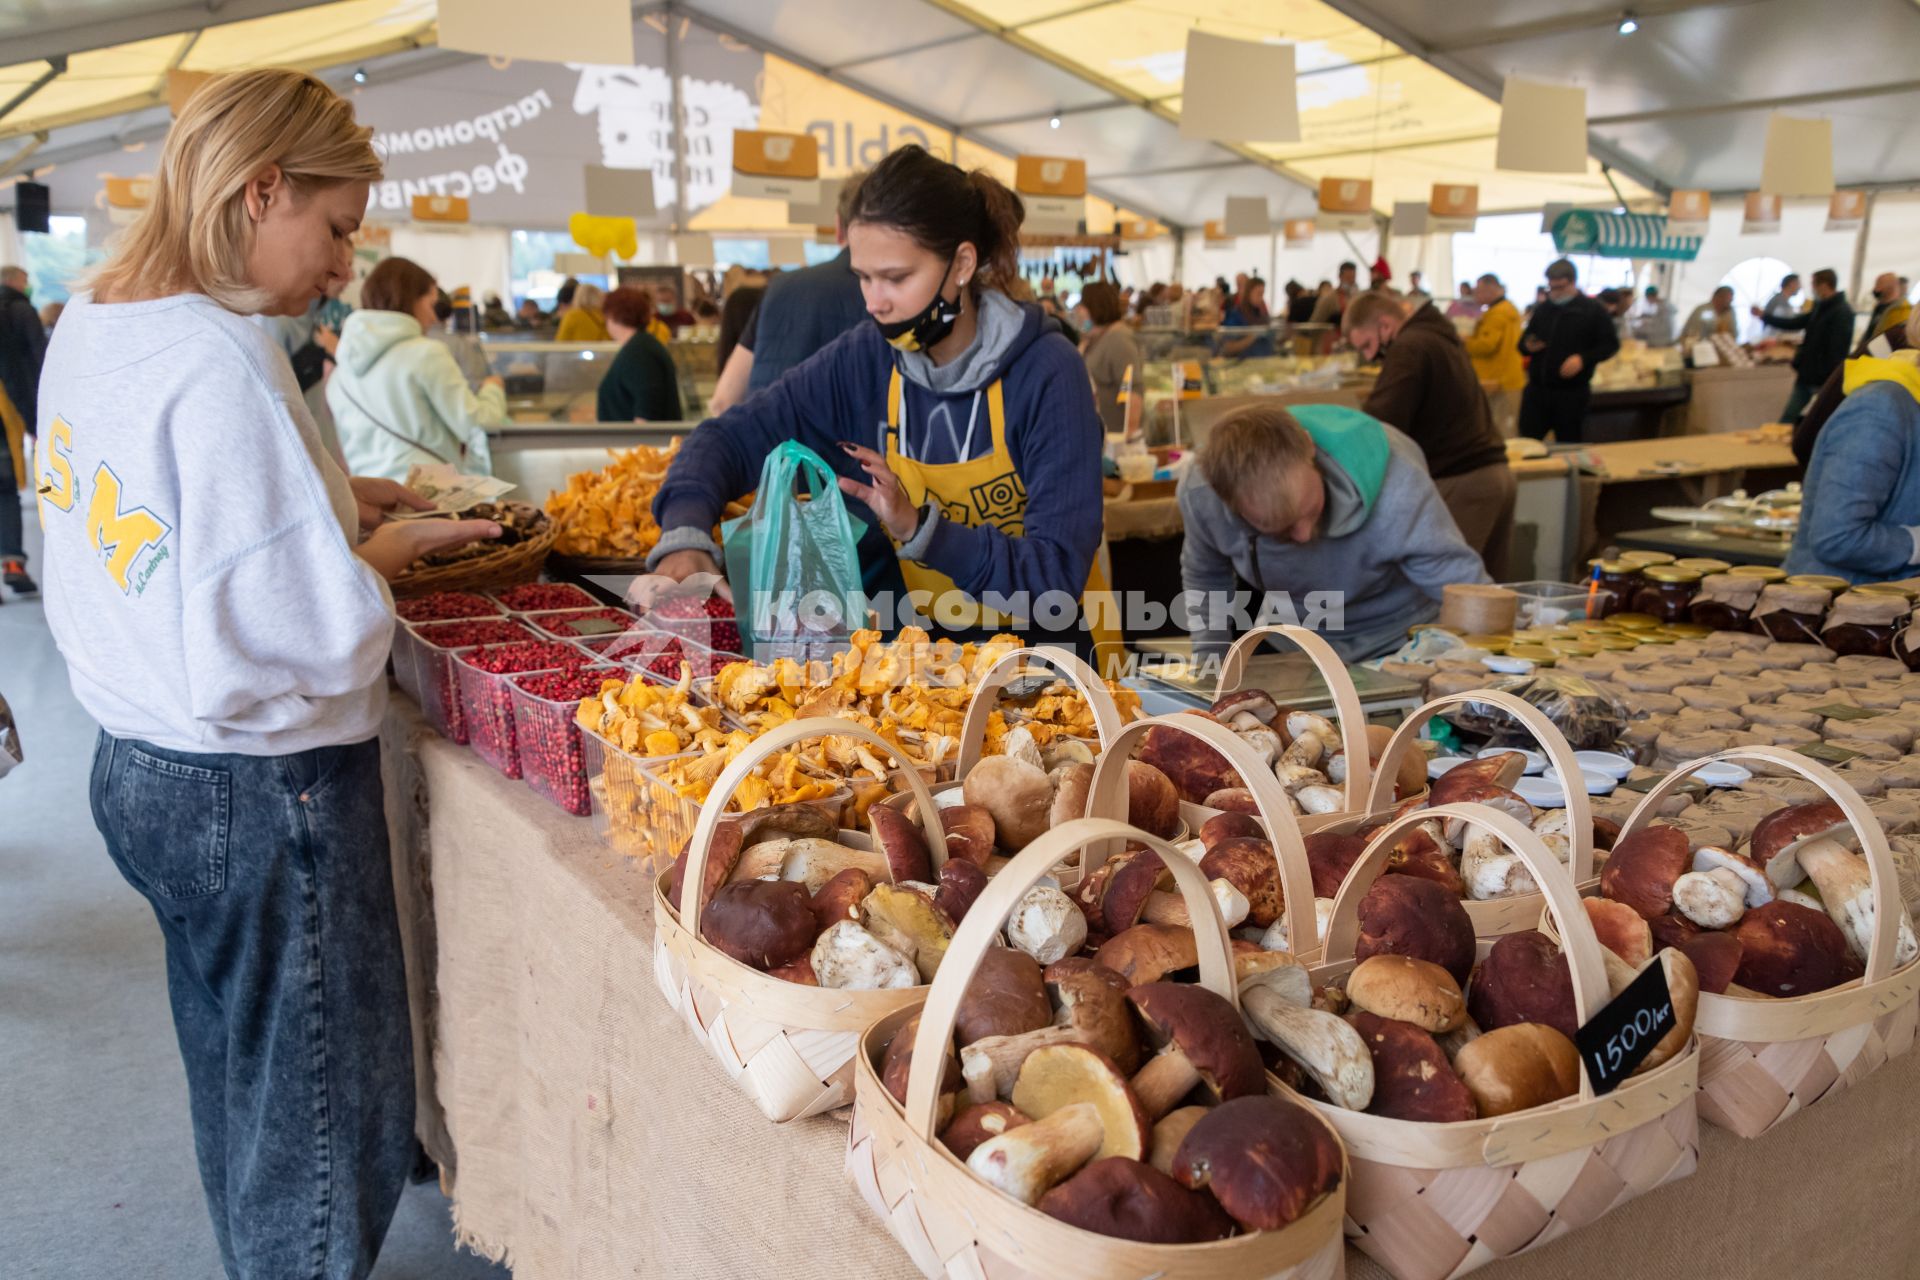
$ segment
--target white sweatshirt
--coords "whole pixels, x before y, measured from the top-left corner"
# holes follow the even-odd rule
[[[69,302],[42,369],[34,485],[45,538],[43,579],[47,616],[80,702],[108,733],[186,752],[276,755],[360,741],[376,733],[385,708],[385,665],[393,628],[392,596],[378,573],[351,552],[358,512],[345,474],[326,452],[283,353],[257,327],[201,295],[179,295],[148,302],[96,306],[83,294]]]

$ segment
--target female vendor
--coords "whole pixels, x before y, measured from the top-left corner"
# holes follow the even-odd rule
[[[764,391],[700,426],[685,442],[653,504],[662,535],[648,568],[673,580],[721,572],[711,532],[726,503],[755,489],[765,458],[783,440],[801,441],[834,467],[853,514],[870,525],[857,550],[869,597],[912,590],[919,613],[949,635],[1024,626],[981,606],[981,598],[1070,601],[1107,587],[1096,561],[1102,545],[1102,427],[1076,346],[1035,305],[1012,302],[1004,288],[1017,274],[1018,231],[1025,212],[1019,197],[984,171],[968,173],[912,145],[884,158],[863,183],[847,220],[851,263],[873,323],[849,331]],[[1098,633],[1103,660],[1118,656],[1116,626]],[[1071,616],[1054,643],[1078,643],[1079,621]],[[1034,607],[1032,627],[1049,626],[1047,609]],[[898,610],[881,616],[884,627],[899,621]]]

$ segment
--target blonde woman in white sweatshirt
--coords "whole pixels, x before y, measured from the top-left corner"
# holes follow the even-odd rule
[[[381,166],[348,102],[306,73],[265,69],[222,77],[199,88],[174,123],[159,158],[151,204],[63,317],[42,371],[36,491],[45,531],[47,616],[80,702],[102,725],[90,779],[93,816],[122,875],[150,901],[165,941],[168,984],[190,1095],[199,1168],[226,1274],[236,1277],[358,1277],[368,1273],[412,1165],[412,1055],[377,749],[393,617],[386,581],[426,551],[499,533],[490,522],[388,522],[384,514],[408,498],[392,481],[352,479],[322,443],[285,356],[246,316],[299,314],[349,272],[352,237]]]

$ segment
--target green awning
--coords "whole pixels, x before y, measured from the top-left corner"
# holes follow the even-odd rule
[[[1552,233],[1557,251],[1569,254],[1593,254],[1605,257],[1644,259],[1692,260],[1698,255],[1702,237],[1669,235],[1664,214],[1626,214],[1579,209],[1562,212],[1553,224]]]

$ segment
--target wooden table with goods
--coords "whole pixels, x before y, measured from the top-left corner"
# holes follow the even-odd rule
[[[1689,526],[1670,524],[1664,526],[1620,532],[1611,535],[1610,540],[1625,548],[1665,551],[1679,557],[1706,557],[1720,559],[1732,564],[1780,565],[1784,560],[1791,542],[1780,538],[1753,538],[1715,532],[1706,537],[1688,536],[1694,529]]]
[[[1762,488],[1794,478],[1798,470],[1789,445],[1789,428],[1776,424],[1746,431],[1696,436],[1675,436],[1584,446],[1555,452],[1568,457],[1579,473],[1580,536],[1574,558],[1582,563],[1618,531],[1648,526],[1652,507],[1680,502],[1695,507],[1740,488]]]
[[[531,1279],[625,1275],[727,1278],[776,1271],[792,1279],[913,1276],[911,1263],[860,1200],[846,1174],[844,1112],[771,1126],[669,1008],[654,979],[652,877],[642,865],[606,848],[587,819],[569,816],[430,730],[410,701],[395,697],[382,734],[387,803],[414,1012],[420,1136],[446,1172],[459,1240]],[[1920,1247],[1920,1217],[1911,1212],[1910,1189],[1920,1177],[1920,1054],[1911,1054],[1761,1139],[1747,1142],[1703,1123],[1699,1169],[1528,1255],[1484,1268],[1494,1280],[1649,1273],[1683,1263],[1694,1278],[1789,1274],[1801,1280],[1907,1274]],[[1346,1274],[1373,1280],[1384,1270],[1349,1248]]]

